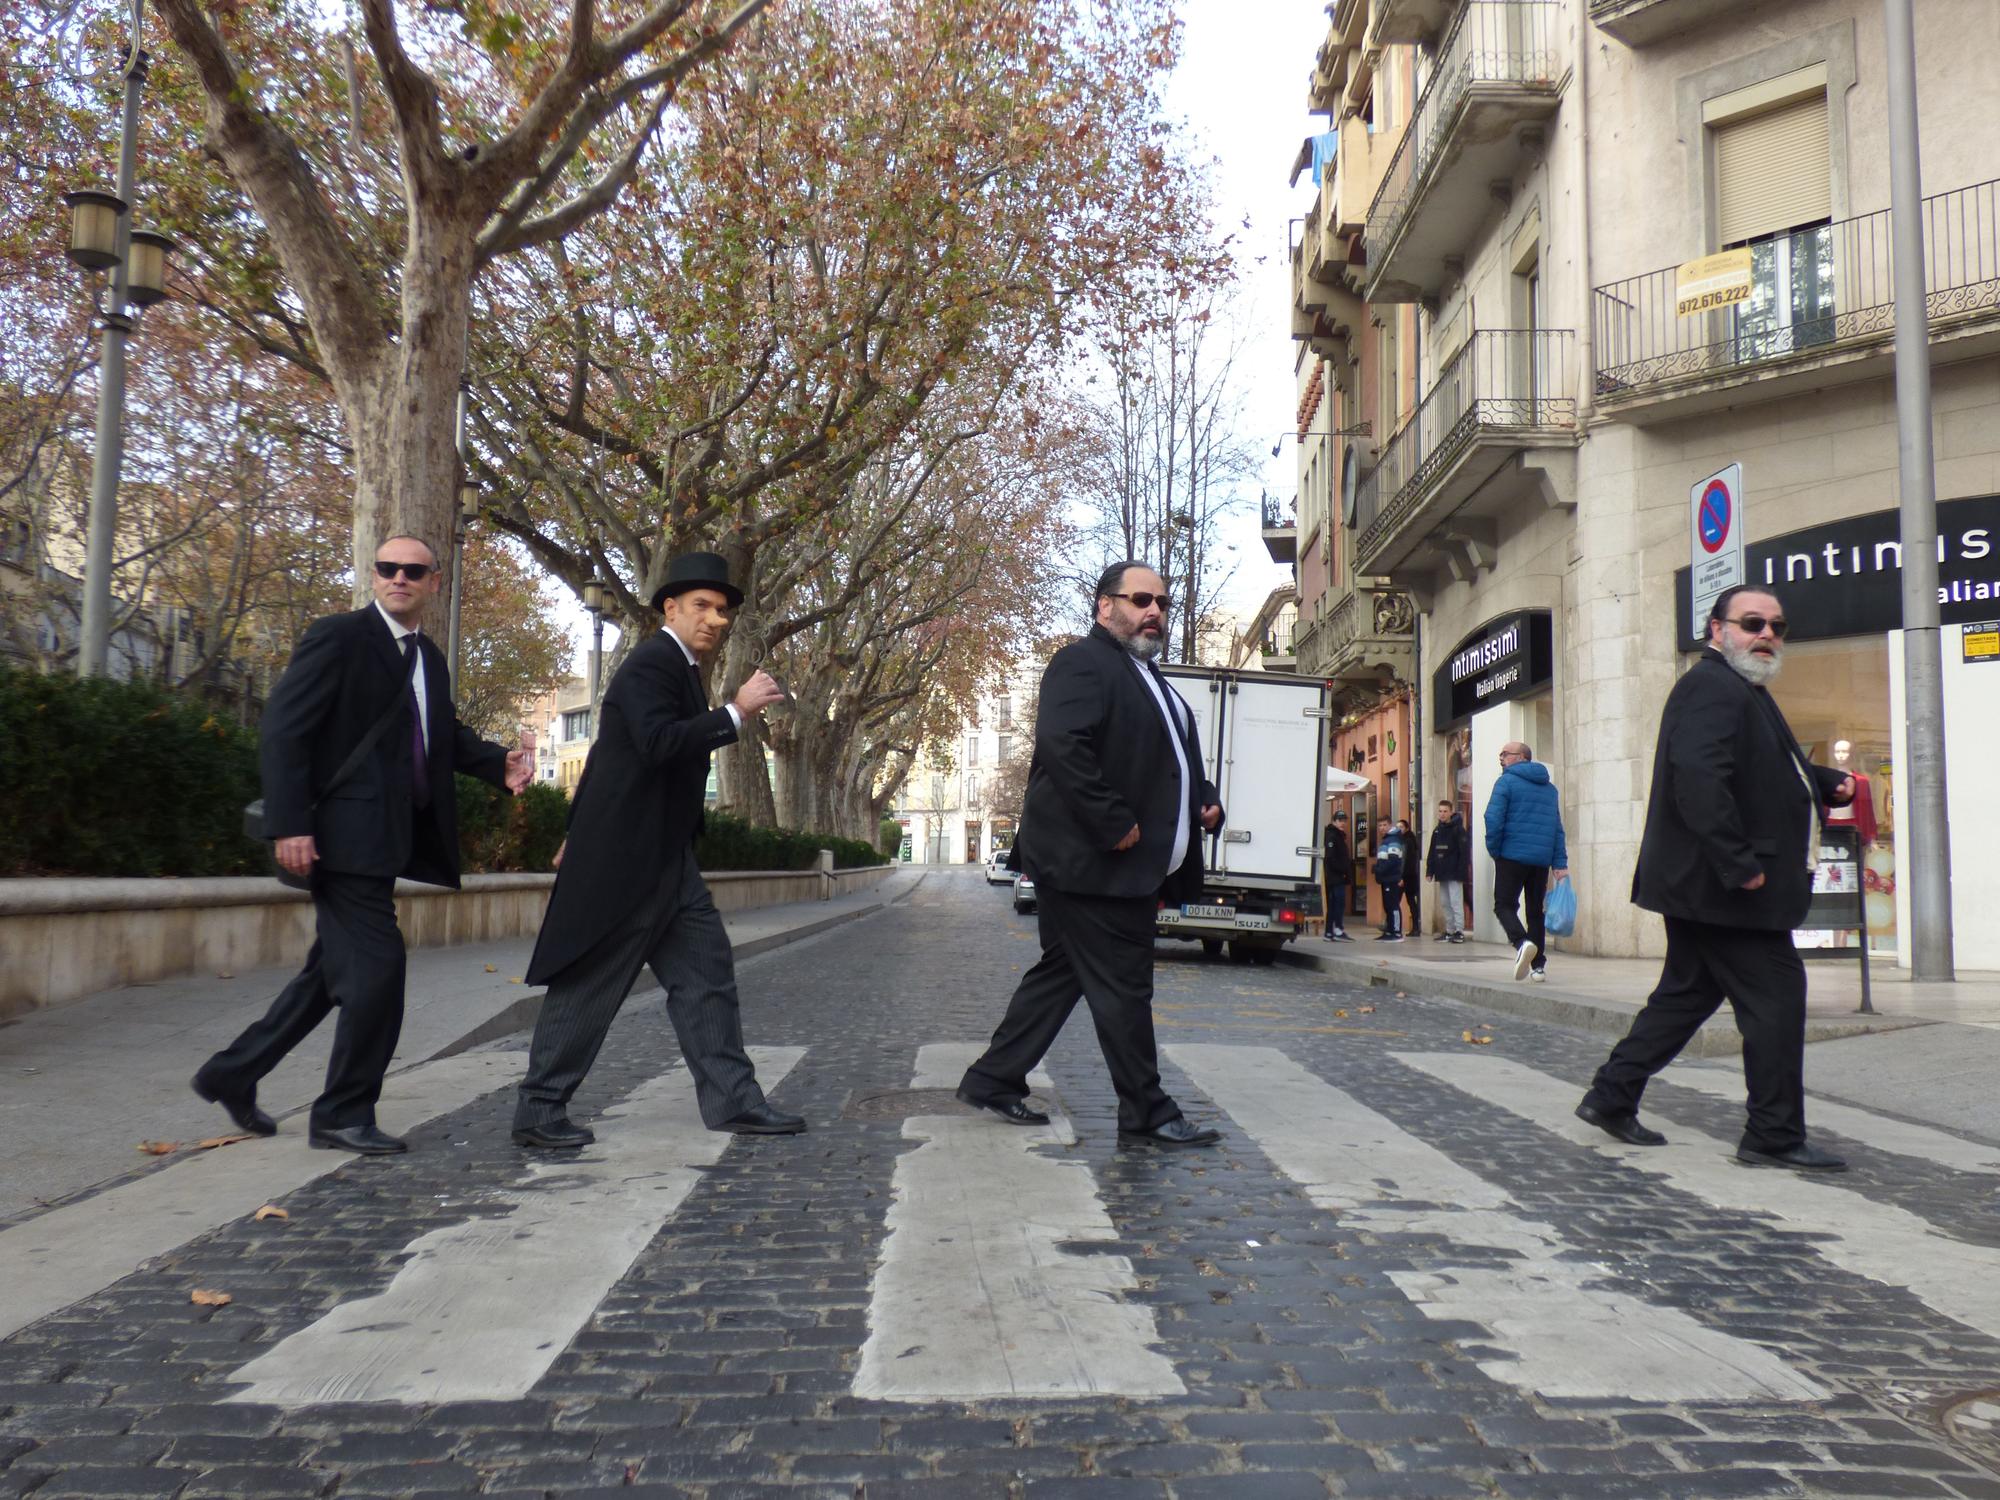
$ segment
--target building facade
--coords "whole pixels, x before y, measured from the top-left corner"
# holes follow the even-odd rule
[[[1026,762],[1033,749],[1032,709],[1040,668],[1017,673],[1007,690],[982,700],[965,718],[951,742],[919,754],[891,804],[889,814],[903,826],[900,858],[907,862],[934,865],[980,863],[1011,847],[1019,816],[1018,792],[1026,786]]]
[[[1358,350],[1357,395],[1380,394],[1368,438],[1345,439],[1331,502],[1356,575],[1407,593],[1415,614],[1413,805],[1445,796],[1483,808],[1506,739],[1526,740],[1560,785],[1581,909],[1575,948],[1614,955],[1658,951],[1660,924],[1628,903],[1661,703],[1697,645],[1689,595],[1697,522],[1743,538],[1748,576],[1778,589],[1796,628],[1775,693],[1809,752],[1864,773],[1870,796],[1857,813],[1872,949],[1898,953],[1912,850],[1897,811],[1898,771],[1910,758],[1902,699],[1885,56],[1880,7],[1869,0],[1354,0],[1336,5],[1312,81],[1316,106],[1337,87],[1331,194],[1323,182],[1304,239],[1357,222],[1339,174],[1360,160],[1354,79],[1377,76],[1367,166],[1388,152],[1355,237],[1317,260],[1346,259],[1358,303],[1312,289],[1313,249],[1296,260],[1294,326],[1304,345]],[[2000,60],[2000,9],[1986,0],[1922,0],[1915,10],[1945,626],[1946,754],[1967,771],[1951,779],[1950,826],[1967,851],[2000,834],[2000,792],[1972,773],[1972,750],[2000,729],[2000,692],[1979,690],[2000,615],[2000,364],[2000,152],[1990,81]],[[2000,968],[2000,935],[1959,882],[1955,925],[1961,966]],[[1484,855],[1475,864],[1475,893],[1491,889]]]

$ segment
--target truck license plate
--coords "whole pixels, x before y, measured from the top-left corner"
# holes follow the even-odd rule
[[[1235,919],[1237,915],[1236,908],[1225,906],[1189,903],[1183,905],[1182,911],[1186,916],[1226,920]]]

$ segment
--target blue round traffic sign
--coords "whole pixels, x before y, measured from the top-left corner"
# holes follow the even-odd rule
[[[1720,551],[1728,539],[1732,522],[1733,503],[1728,487],[1719,479],[1710,483],[1702,495],[1698,510],[1697,532],[1700,543],[1706,552],[1713,554]]]

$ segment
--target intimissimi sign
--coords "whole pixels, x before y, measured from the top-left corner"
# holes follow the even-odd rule
[[[1745,583],[1772,589],[1783,601],[1794,641],[1886,633],[1902,625],[1902,552],[1898,511],[1883,510],[1745,545]],[[1992,617],[2000,597],[2000,495],[1945,501],[1938,505],[1939,604],[1943,623],[1963,623]],[[1687,568],[1675,576],[1679,634],[1683,650],[1700,649],[1689,616]]]

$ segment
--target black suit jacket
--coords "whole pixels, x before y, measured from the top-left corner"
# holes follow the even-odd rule
[[[672,635],[664,628],[633,649],[604,692],[598,732],[574,795],[562,864],[526,978],[529,983],[545,983],[623,925],[641,903],[657,897],[667,872],[686,856],[703,823],[706,781],[713,751],[738,739],[734,720],[726,708],[709,708],[697,673]]]
[[[268,837],[313,836],[322,868],[341,873],[407,878],[457,889],[459,876],[454,774],[460,771],[505,787],[506,749],[482,739],[456,719],[445,656],[425,634],[416,636],[426,678],[428,782],[439,841],[413,838],[409,666],[382,612],[373,606],[316,620],[306,631],[267,702],[260,725],[260,767]],[[328,781],[371,727],[400,695],[406,707],[355,772],[314,807]]]
[[[1203,878],[1201,807],[1220,804],[1216,787],[1201,778],[1202,761],[1192,711],[1162,674],[1154,677],[1186,726],[1182,741],[1189,774],[1185,784],[1158,706],[1123,647],[1103,627],[1094,626],[1087,636],[1055,652],[1042,679],[1033,752],[1016,845],[1022,865],[1037,884],[1076,894],[1185,900],[1198,898]],[[1186,806],[1190,829],[1187,854],[1178,868],[1168,869],[1180,807]],[[1138,844],[1120,853],[1114,848],[1136,824],[1141,834]]]
[[[1666,703],[1657,742],[1647,819],[1631,892],[1635,904],[1666,915],[1733,927],[1785,931],[1798,927],[1811,901],[1811,876],[1804,861],[1816,803],[1822,818],[1844,773],[1808,764],[1769,691],[1749,684],[1710,647],[1674,687]],[[1741,886],[1761,872],[1766,884],[1753,892]],[[1797,766],[1805,764],[1813,786],[1803,781]]]

